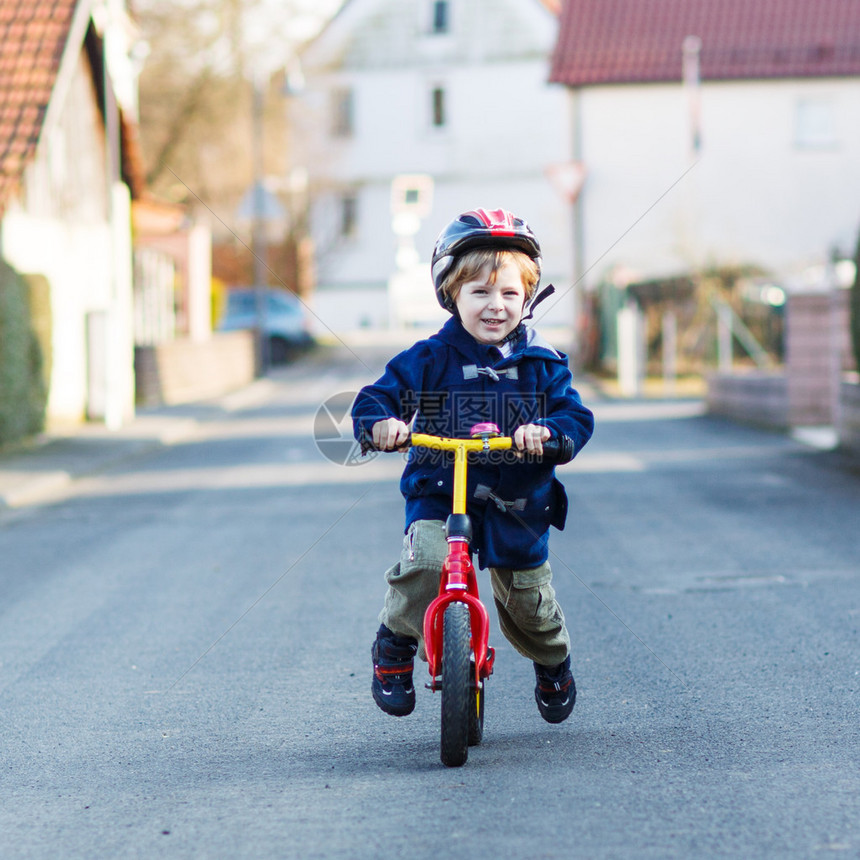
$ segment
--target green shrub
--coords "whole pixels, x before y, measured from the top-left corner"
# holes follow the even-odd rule
[[[27,285],[23,278],[0,259],[0,444],[8,443],[39,432],[43,429],[47,396],[47,387],[43,374],[42,351],[32,325],[28,301]]]
[[[52,367],[53,352],[52,341],[52,315],[50,289],[50,284],[47,278],[40,274],[24,274],[22,279],[26,282],[31,326],[40,348],[42,377],[46,390],[49,390]]]

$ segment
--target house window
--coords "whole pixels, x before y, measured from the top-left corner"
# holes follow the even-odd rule
[[[349,238],[354,237],[357,231],[358,215],[358,200],[356,194],[352,193],[346,193],[341,198],[341,208],[340,233],[342,238]]]
[[[833,101],[826,99],[809,98],[800,100],[796,103],[795,114],[795,147],[802,149],[832,149],[838,145],[838,137],[836,125],[836,113]]]
[[[445,34],[449,32],[450,21],[449,18],[449,5],[448,0],[435,0],[432,5],[432,11],[431,32],[434,34]]]
[[[391,190],[390,208],[395,217],[406,215],[411,217],[424,218],[429,214],[432,205],[433,181],[431,177],[425,174],[400,174],[393,179]]]
[[[332,92],[332,99],[331,131],[332,136],[341,138],[350,137],[354,131],[354,98],[352,90],[343,89]]]
[[[442,128],[446,126],[447,122],[446,99],[446,93],[444,88],[438,86],[431,89],[431,123],[434,128]]]

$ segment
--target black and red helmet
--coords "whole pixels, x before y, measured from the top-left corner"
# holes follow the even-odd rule
[[[442,294],[441,287],[456,258],[466,252],[478,248],[514,249],[527,254],[537,265],[539,282],[541,267],[541,250],[537,239],[528,224],[522,219],[503,209],[490,210],[476,209],[463,213],[449,223],[440,233],[435,244],[431,264],[431,271],[437,299],[443,308],[451,310],[451,305]]]

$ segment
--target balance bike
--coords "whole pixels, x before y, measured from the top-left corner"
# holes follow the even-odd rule
[[[483,736],[486,679],[492,674],[495,652],[488,644],[489,620],[487,611],[479,597],[476,574],[471,555],[472,524],[466,512],[467,460],[470,453],[510,449],[514,443],[511,437],[502,437],[496,424],[482,423],[471,428],[471,439],[455,439],[416,433],[411,434],[409,445],[453,452],[454,456],[453,506],[446,523],[448,553],[441,570],[439,593],[426,610],[423,629],[424,643],[431,680],[425,686],[441,693],[441,762],[450,767],[462,766],[467,761],[469,745],[479,745]],[[552,439],[543,443],[545,459],[555,459],[559,453],[559,444]]]

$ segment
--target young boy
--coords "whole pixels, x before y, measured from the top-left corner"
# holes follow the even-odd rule
[[[467,504],[480,566],[489,568],[501,630],[517,651],[535,663],[537,706],[545,721],[563,722],[573,710],[576,692],[570,665],[570,640],[552,586],[547,544],[549,525],[564,528],[567,510],[566,492],[554,475],[554,466],[539,460],[544,440],[563,437],[571,458],[584,446],[593,432],[593,417],[573,388],[566,358],[523,324],[524,309],[553,291],[550,286],[535,298],[541,267],[541,248],[527,223],[505,210],[465,212],[445,227],[436,242],[431,265],[437,299],[453,316],[438,333],[395,356],[378,382],[361,389],[352,410],[356,439],[371,437],[376,448],[393,451],[405,443],[411,431],[466,438],[473,424],[493,421],[524,455],[509,462],[474,462],[468,472]],[[412,449],[399,486],[406,500],[406,531],[400,561],[385,573],[388,589],[372,654],[374,669],[372,692],[378,707],[390,714],[403,717],[414,710],[413,659],[417,652],[424,658],[422,636],[424,611],[438,593],[440,570],[447,551],[444,523],[452,505],[453,464],[427,449]]]

